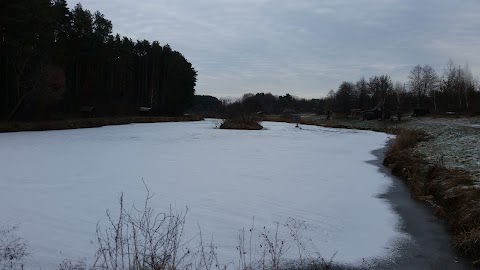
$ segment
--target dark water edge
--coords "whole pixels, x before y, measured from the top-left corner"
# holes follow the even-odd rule
[[[377,167],[379,172],[383,174],[386,179],[386,183],[391,183],[386,192],[378,195],[377,197],[385,201],[398,216],[399,220],[396,229],[397,231],[409,236],[409,238],[391,242],[386,250],[391,250],[391,254],[386,254],[388,257],[374,258],[368,258],[356,265],[349,265],[335,264],[335,258],[333,258],[333,265],[329,268],[324,268],[300,267],[294,263],[287,264],[285,269],[292,270],[303,269],[320,270],[324,269],[341,270],[434,270],[480,269],[473,266],[471,262],[464,258],[455,251],[451,243],[451,236],[448,231],[445,221],[435,216],[434,216],[432,207],[425,203],[414,200],[411,196],[408,188],[403,180],[391,174],[391,170],[383,165],[386,148],[381,148],[371,152],[377,159],[366,162]],[[363,179],[354,179],[360,181]],[[327,260],[331,258],[323,258]]]
[[[397,230],[410,236],[411,240],[404,240],[396,243],[392,243],[392,255],[388,258],[382,258],[370,260],[358,266],[336,265],[331,268],[340,270],[347,269],[379,269],[383,270],[404,269],[443,269],[447,270],[466,269],[475,269],[469,261],[459,255],[454,249],[451,243],[451,236],[448,232],[446,223],[439,218],[433,215],[433,211],[431,207],[425,203],[414,200],[411,196],[408,188],[402,180],[391,174],[390,169],[384,167],[382,163],[385,155],[385,147],[371,152],[377,157],[377,159],[367,162],[378,167],[378,170],[388,178],[392,179],[392,184],[384,194],[379,194],[378,197],[385,200],[400,218]]]

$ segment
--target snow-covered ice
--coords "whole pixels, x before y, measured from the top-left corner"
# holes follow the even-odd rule
[[[236,256],[237,235],[240,229],[250,227],[254,216],[256,225],[274,229],[276,222],[283,223],[290,217],[305,221],[308,228],[304,237],[311,238],[322,255],[328,258],[337,251],[335,262],[355,263],[367,258],[390,256],[395,241],[405,236],[397,231],[398,217],[378,195],[386,190],[392,181],[367,161],[377,158],[370,151],[384,147],[388,135],[383,133],[304,126],[300,129],[291,124],[263,122],[266,130],[254,131],[215,130],[215,119],[200,122],[141,124],[58,131],[8,133],[0,134],[0,223],[20,224],[20,234],[30,242],[32,255],[29,265],[46,269],[54,268],[65,258],[75,259],[81,257],[92,258],[95,249],[91,242],[95,240],[96,222],[106,222],[105,209],[118,209],[118,197],[123,191],[127,204],[142,202],[145,196],[144,180],[155,197],[151,203],[158,211],[166,211],[172,205],[181,211],[188,205],[186,232],[192,236],[201,227],[204,237],[212,235],[222,261],[227,262]]]

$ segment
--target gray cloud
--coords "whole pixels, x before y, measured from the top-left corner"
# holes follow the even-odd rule
[[[299,96],[310,97],[325,96],[329,89],[336,89],[343,80],[355,81],[362,76],[368,77],[377,74],[390,74],[394,80],[404,81],[411,67],[417,64],[430,64],[440,73],[449,57],[461,65],[468,62],[474,74],[480,74],[480,56],[477,52],[480,47],[480,21],[476,13],[480,8],[480,2],[476,0],[450,1],[380,0],[349,1],[345,0],[194,0],[149,0],[137,1],[115,0],[80,0],[86,9],[99,10],[113,21],[115,32],[137,39],[159,40],[162,44],[168,43],[185,55],[199,72],[197,93],[221,96],[239,96],[246,92],[270,91],[275,94],[291,93]]]

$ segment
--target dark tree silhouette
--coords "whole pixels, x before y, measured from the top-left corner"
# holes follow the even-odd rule
[[[1,0],[0,8],[0,119],[42,119],[66,115],[76,115],[83,106],[95,107],[96,115],[113,115],[136,114],[139,107],[151,107],[154,114],[173,115],[181,114],[193,103],[197,73],[190,62],[180,53],[174,50],[168,45],[161,46],[157,41],[151,42],[144,40],[135,41],[119,35],[112,35],[112,23],[99,10],[93,13],[78,4],[70,11],[65,0],[23,0],[7,1]]]
[[[340,111],[345,113],[348,115],[353,108],[354,104],[355,92],[355,86],[354,84],[350,82],[345,81],[340,84],[340,85],[338,90],[335,95],[335,100],[337,103],[336,109]]]

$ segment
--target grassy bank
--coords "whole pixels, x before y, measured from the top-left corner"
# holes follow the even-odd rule
[[[0,122],[0,132],[36,131],[55,130],[75,129],[82,128],[91,128],[112,125],[119,125],[135,123],[145,123],[168,122],[195,121],[203,120],[203,117],[199,116],[162,117],[158,116],[127,116],[125,117],[112,117],[90,118],[81,118],[64,120],[46,121],[24,122]]]
[[[317,116],[313,115],[312,116],[302,117],[298,122],[299,124],[320,126],[334,128],[354,129],[361,130],[369,130],[390,133],[395,133],[395,130],[398,129],[398,122],[394,121],[386,121],[382,122],[382,125],[364,125],[366,122],[375,123],[378,121],[361,121],[354,119],[332,119],[327,121],[319,119]],[[279,122],[298,123],[292,117],[286,116],[268,115],[263,117],[263,121]]]
[[[461,254],[473,259],[476,266],[480,266],[480,189],[476,187],[473,178],[465,171],[451,169],[444,167],[441,159],[435,164],[428,163],[421,155],[415,153],[412,149],[417,143],[427,138],[426,134],[418,131],[410,130],[401,130],[390,146],[384,161],[384,165],[390,167],[393,173],[405,180],[409,187],[414,198],[425,201],[431,204],[434,210],[435,215],[440,217],[446,219],[453,237],[453,245]]]

